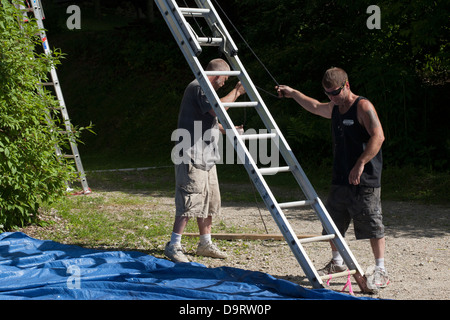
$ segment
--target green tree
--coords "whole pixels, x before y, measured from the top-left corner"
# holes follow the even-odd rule
[[[386,165],[400,165],[409,164],[441,170],[447,168],[450,154],[450,136],[444,119],[448,119],[448,108],[441,108],[449,102],[448,95],[449,46],[448,42],[449,20],[449,1],[439,0],[433,1],[413,0],[408,2],[385,0],[376,2],[381,11],[381,29],[368,29],[366,23],[370,15],[366,11],[371,1],[290,0],[268,1],[245,0],[236,2],[235,16],[241,32],[280,83],[290,85],[320,100],[326,101],[320,81],[324,71],[332,66],[341,67],[348,72],[353,91],[370,99],[377,108],[387,138],[384,145]],[[292,101],[284,100],[278,102],[267,100],[278,123],[286,125],[291,147],[297,151],[302,162],[309,161],[315,163],[329,157],[329,145],[322,137],[327,134],[327,126],[321,118],[308,116]],[[247,63],[251,68],[250,75],[261,83],[265,78],[269,88],[274,86],[259,65]],[[244,60],[253,61],[244,48],[240,52]]]
[[[35,50],[40,45],[37,24],[32,21],[24,23],[22,13],[8,1],[1,0],[0,13],[0,229],[7,230],[13,227],[36,221],[38,210],[43,203],[51,203],[64,194],[66,189],[66,182],[74,178],[75,170],[69,163],[55,154],[55,146],[68,147],[68,136],[62,132],[56,120],[51,120],[51,114],[57,113],[58,101],[50,92],[44,90],[39,84],[46,81],[51,66],[58,63],[58,52],[50,56]]]

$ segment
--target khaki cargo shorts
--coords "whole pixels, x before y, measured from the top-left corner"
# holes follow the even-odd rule
[[[176,216],[180,216],[200,218],[208,218],[206,217],[220,214],[221,202],[220,193],[217,175],[216,166],[212,167],[209,171],[202,170],[195,167],[191,164],[183,164],[175,165],[176,189],[175,197],[176,211]]]

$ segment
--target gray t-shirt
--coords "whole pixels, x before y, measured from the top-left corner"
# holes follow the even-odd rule
[[[176,139],[176,148],[183,160],[183,164],[189,161],[197,168],[208,171],[220,160],[218,144],[220,135],[217,117],[213,117],[209,112],[211,106],[198,81],[194,80],[187,86],[181,103],[178,121],[178,139]]]

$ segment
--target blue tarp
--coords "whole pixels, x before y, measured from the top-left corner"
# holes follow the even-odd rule
[[[61,244],[53,241],[33,239],[22,232],[0,233],[0,299],[4,300],[8,299],[73,300],[129,300],[133,299],[146,300],[174,300],[191,299],[200,300],[204,299],[211,300],[225,299],[238,300],[250,299],[254,300],[289,299],[355,299],[351,296],[325,289],[313,290],[304,288],[291,282],[279,279],[264,273],[228,267],[209,268],[197,263],[186,263],[176,264],[170,261],[135,251],[107,251],[83,248],[78,246]]]

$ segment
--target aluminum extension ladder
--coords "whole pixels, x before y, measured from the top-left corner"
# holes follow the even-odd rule
[[[86,175],[84,171],[81,159],[75,138],[73,134],[73,130],[68,113],[62,91],[55,67],[52,65],[50,70],[51,82],[41,83],[42,86],[53,86],[55,93],[60,105],[58,109],[64,122],[65,132],[68,135],[70,144],[71,154],[62,154],[62,152],[58,145],[55,145],[55,149],[57,157],[63,157],[73,159],[75,163],[79,179],[83,190],[79,193],[86,194],[92,193],[88,185]],[[51,55],[49,44],[45,31],[43,21],[45,17],[42,5],[40,0],[28,0],[23,3],[27,5],[19,7],[24,10],[24,21],[27,21],[26,12],[31,12],[34,16],[39,30],[39,34],[44,52],[47,55]],[[72,189],[68,185],[68,190]]]
[[[305,174],[263,101],[238,57],[238,50],[210,0],[195,0],[197,8],[180,7],[175,0],[155,0],[159,9],[174,37],[212,106],[220,122],[227,131],[227,139],[233,144],[237,154],[288,244],[307,277],[313,288],[324,288],[323,283],[329,276],[320,276],[308,256],[302,245],[307,242],[328,240],[332,241],[342,256],[349,270],[338,274],[333,274],[333,278],[352,274],[363,292],[368,291],[364,273],[338,230]],[[313,208],[328,235],[302,239],[298,239],[291,227],[284,214],[282,209],[302,206],[309,206]],[[263,176],[269,174],[275,174],[280,172],[290,172],[294,177],[307,199],[279,204],[271,191]],[[245,141],[256,139],[275,139],[279,142],[277,146],[287,166],[272,168],[259,168],[245,145]],[[217,75],[236,76],[243,85],[250,100],[245,102],[222,103],[207,77]],[[226,110],[235,107],[255,108],[269,133],[265,134],[239,134]],[[226,57],[232,71],[205,71],[199,60],[203,46],[218,46],[220,50]],[[204,19],[212,32],[212,36],[199,37],[192,26],[187,22],[187,18]]]

